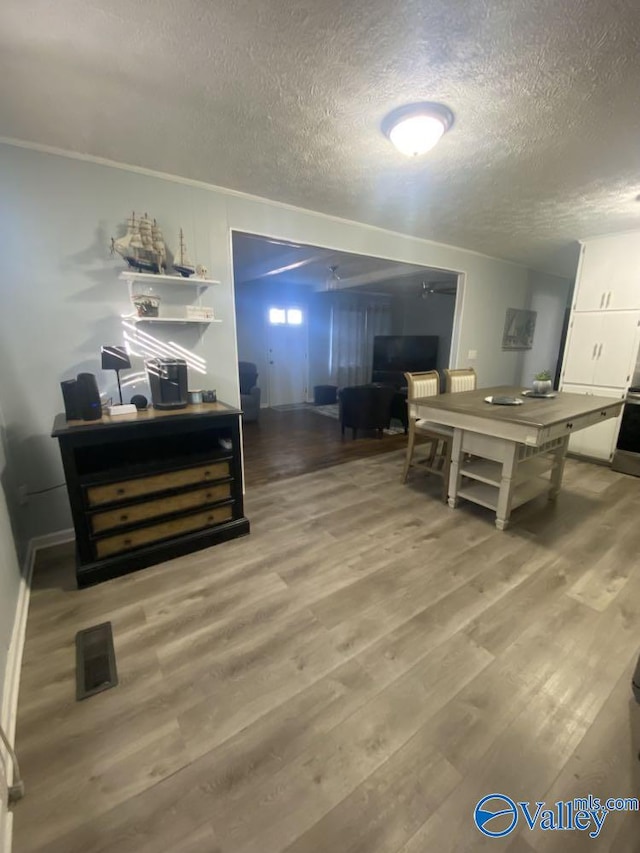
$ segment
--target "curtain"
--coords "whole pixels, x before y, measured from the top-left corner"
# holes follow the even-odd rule
[[[331,313],[330,356],[330,371],[332,382],[340,388],[371,382],[373,356],[373,340],[376,335],[390,334],[391,326],[391,308],[389,302],[347,298],[334,300]]]

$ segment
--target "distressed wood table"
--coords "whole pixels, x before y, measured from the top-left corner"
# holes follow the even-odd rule
[[[618,416],[624,401],[609,398],[559,392],[551,399],[522,397],[522,388],[502,386],[416,399],[417,417],[452,427],[454,434],[448,492],[448,505],[454,509],[462,498],[493,510],[496,514],[496,527],[503,531],[508,525],[512,510],[547,491],[549,499],[555,499],[560,489],[569,437],[574,432]],[[485,402],[485,396],[519,396],[525,401],[520,406],[497,406]]]

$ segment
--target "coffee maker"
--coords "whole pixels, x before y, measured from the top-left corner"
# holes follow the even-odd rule
[[[153,358],[147,360],[145,364],[149,378],[153,407],[162,410],[183,408],[187,406],[187,391],[188,385],[186,360],[177,358]]]

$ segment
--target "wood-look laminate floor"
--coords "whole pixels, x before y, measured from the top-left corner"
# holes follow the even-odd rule
[[[79,592],[73,588],[71,549],[65,545],[40,556],[34,580],[20,692],[17,741],[28,793],[15,809],[14,850],[83,853],[443,853],[501,849],[514,853],[639,852],[639,814],[610,814],[597,840],[578,832],[531,832],[520,824],[507,840],[485,839],[472,824],[472,809],[482,796],[498,791],[517,799],[555,801],[576,796],[639,796],[640,707],[631,700],[630,679],[640,648],[640,481],[586,464],[568,461],[564,489],[555,505],[539,500],[514,512],[514,528],[498,533],[489,512],[470,506],[453,511],[438,501],[439,483],[414,472],[407,487],[399,483],[403,454],[393,452],[247,490],[252,535]],[[78,704],[74,697],[74,634],[78,629],[109,619],[113,622],[120,686]]]
[[[261,485],[322,469],[346,462],[369,457],[406,447],[407,437],[402,434],[377,436],[374,432],[360,432],[354,441],[349,429],[342,438],[339,420],[316,413],[310,408],[285,411],[270,409],[261,409],[259,422],[250,422],[243,425],[244,443],[245,476],[247,486]]]

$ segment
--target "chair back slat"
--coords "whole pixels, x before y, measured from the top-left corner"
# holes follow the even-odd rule
[[[461,369],[445,369],[445,389],[446,393],[456,393],[475,390],[477,386],[477,376],[474,368],[463,368]]]
[[[437,370],[430,371],[404,374],[408,384],[407,404],[409,418],[417,419],[416,407],[412,405],[414,399],[425,397],[435,396],[439,394],[440,384],[440,378]]]

